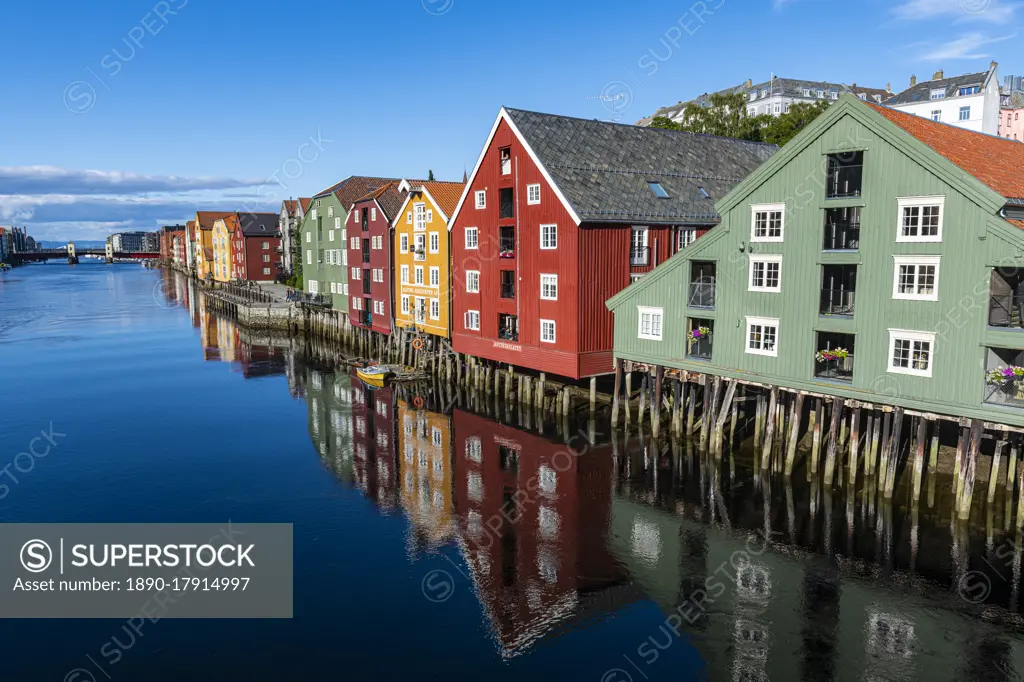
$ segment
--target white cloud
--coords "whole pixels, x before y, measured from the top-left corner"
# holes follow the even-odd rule
[[[1016,34],[994,37],[988,37],[980,33],[975,32],[963,35],[959,38],[951,41],[925,44],[927,50],[916,57],[920,61],[933,61],[967,59],[985,59],[993,57],[992,53],[982,50],[984,46],[1001,42],[1015,38]]]
[[[912,21],[945,18],[953,18],[955,23],[966,22],[986,22],[1002,24],[1013,21],[1015,13],[1022,7],[1024,3],[998,0],[906,0],[891,11],[897,19]]]
[[[111,232],[129,230],[154,230],[165,224],[181,223],[193,216],[196,210],[257,210],[275,212],[279,211],[282,189],[247,178],[158,176],[116,171],[72,170],[49,166],[24,167],[0,167],[0,224],[13,224],[27,227],[30,234],[39,239],[52,240],[105,238]]]

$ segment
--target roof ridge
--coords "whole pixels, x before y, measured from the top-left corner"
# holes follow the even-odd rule
[[[703,173],[671,171],[604,168],[593,166],[550,163],[548,167],[557,168],[566,168],[574,170],[586,170],[637,175],[643,175],[663,177],[677,177],[695,179],[713,179],[729,181],[740,181],[744,177],[716,175],[709,173]]]

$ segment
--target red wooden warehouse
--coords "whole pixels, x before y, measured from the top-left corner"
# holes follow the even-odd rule
[[[281,264],[277,249],[281,242],[279,227],[279,215],[275,213],[236,213],[225,219],[234,222],[233,231],[229,226],[232,242],[232,277],[237,280],[274,281],[279,273]]]
[[[393,263],[390,224],[403,204],[406,192],[399,190],[399,181],[393,181],[376,188],[354,202],[347,231],[349,276],[349,319],[356,326],[389,335],[393,326],[392,305]]]
[[[613,319],[603,302],[720,222],[713,204],[775,152],[775,146],[678,131],[593,121],[503,108],[497,117],[450,224],[452,257],[452,336],[454,351],[577,379],[612,372]]]

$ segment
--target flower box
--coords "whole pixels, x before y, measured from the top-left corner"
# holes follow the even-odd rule
[[[843,348],[838,348],[834,349],[819,350],[815,355],[815,360],[819,363],[831,362],[847,358],[849,354],[847,350]]]

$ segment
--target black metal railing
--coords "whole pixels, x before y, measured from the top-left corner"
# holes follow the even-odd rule
[[[862,185],[863,165],[841,165],[830,160],[827,175],[826,198],[839,198],[860,196],[862,191]]]
[[[360,323],[365,326],[371,326],[373,321],[372,312],[364,310],[360,312]]]
[[[365,295],[370,295],[372,291],[372,287],[371,272],[364,270],[362,274],[362,290]]]
[[[258,287],[255,283],[249,284],[223,283],[215,283],[213,287],[215,290],[224,293],[248,303],[273,303],[275,299]]]
[[[712,360],[712,338],[708,337],[695,340],[688,340],[687,357],[693,359]]]
[[[286,299],[290,302],[303,303],[311,305],[330,307],[333,302],[333,297],[329,294],[317,294],[293,290],[289,290],[286,295]]]
[[[630,250],[630,266],[644,266],[648,265],[649,259],[649,247],[644,247],[632,246]]]
[[[990,296],[989,317],[989,326],[999,327],[1024,328],[1024,295],[1018,294],[995,294]]]
[[[688,306],[694,308],[702,308],[711,309],[715,308],[716,298],[716,282],[691,282],[689,288],[689,293]]]
[[[820,314],[825,315],[834,315],[849,316],[854,315],[855,291],[846,289],[823,289],[821,293],[820,310]]]
[[[984,402],[990,404],[1001,405],[1024,408],[1024,383],[1014,381],[995,384],[985,384],[985,398]]]
[[[371,262],[370,257],[370,250],[368,245],[364,243],[362,250],[362,262],[367,264]]]
[[[823,362],[815,362],[815,377],[833,380],[844,381],[852,381],[853,377],[854,357],[852,353],[843,358],[840,358]]]
[[[501,258],[515,258],[515,237],[514,232],[503,230],[501,236],[500,234],[499,253]]]
[[[518,321],[515,316],[507,315],[499,315],[498,335],[501,340],[518,341]]]
[[[824,236],[823,250],[859,250],[859,245],[860,227],[859,223],[834,223],[825,225]]]

